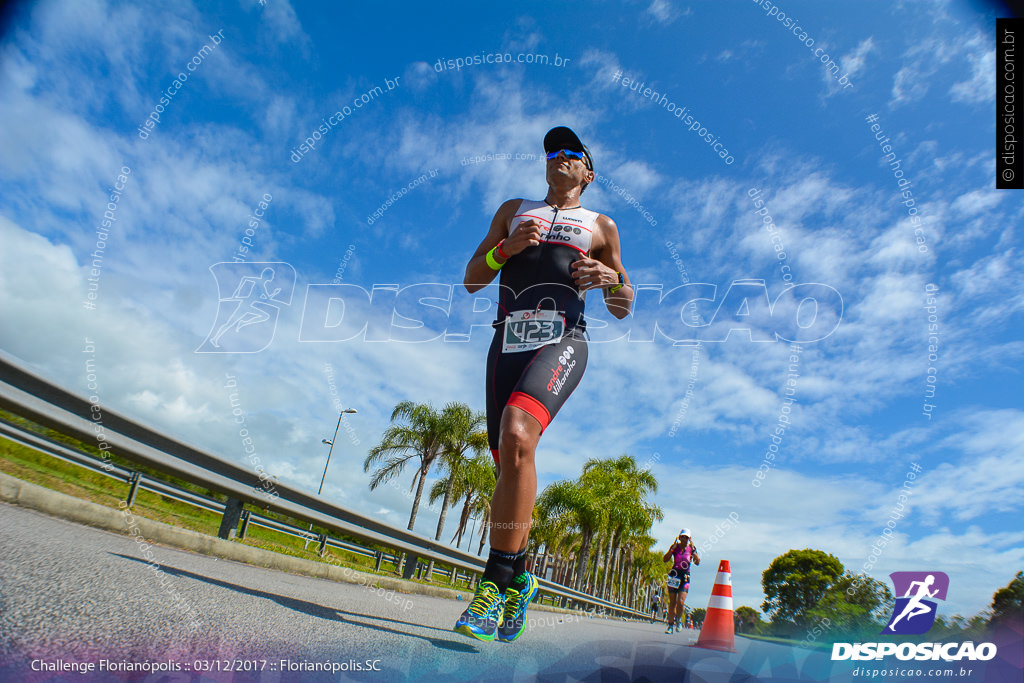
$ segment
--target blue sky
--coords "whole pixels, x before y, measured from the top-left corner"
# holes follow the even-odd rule
[[[399,401],[465,402],[482,411],[486,327],[462,342],[444,338],[445,317],[413,301],[429,341],[313,341],[337,332],[338,305],[317,320],[318,284],[380,290],[366,313],[372,330],[387,329],[392,309],[383,285],[455,284],[502,200],[545,194],[541,139],[555,125],[571,125],[591,148],[599,177],[583,197],[584,206],[611,216],[619,225],[624,263],[634,282],[668,291],[688,282],[715,285],[716,295],[698,312],[712,325],[697,348],[639,334],[593,344],[586,378],[543,437],[537,459],[541,485],[578,475],[585,459],[629,453],[658,476],[665,520],[654,529],[662,547],[685,525],[709,551],[693,576],[690,605],[705,605],[718,558],[731,560],[737,604],[761,605],[760,573],[790,547],[833,552],[851,570],[863,568],[897,504],[904,507],[868,573],[887,583],[890,571],[938,570],[951,576],[945,614],[980,612],[1024,564],[1020,492],[1024,483],[1024,415],[1019,396],[1023,296],[1019,198],[994,188],[994,18],[967,2],[783,3],[784,21],[764,2],[517,3],[352,8],[268,0],[215,5],[48,2],[24,5],[9,18],[0,47],[0,234],[0,346],[62,384],[236,462],[248,463],[232,410],[240,407],[266,470],[293,485],[317,489],[339,406],[357,408],[339,435],[323,495],[403,527],[408,518],[410,470],[396,486],[369,492],[361,464]],[[218,283],[210,266],[232,259],[247,236],[246,261],[282,263],[272,317],[227,342],[228,353],[198,353],[218,319]],[[803,345],[792,370],[789,344],[749,340],[794,326],[794,304],[763,307],[795,283],[839,293],[818,308],[830,334]],[[744,316],[714,313],[733,282],[764,281]],[[788,422],[763,480],[756,479],[785,404]],[[911,196],[903,196],[875,133],[887,137]],[[459,292],[448,332],[467,327],[473,304]],[[85,344],[94,346],[98,389],[88,389]],[[928,284],[934,284],[934,358],[929,360]],[[433,536],[437,513],[423,508],[415,531]],[[224,288],[263,267],[228,266]],[[905,503],[897,499],[914,462],[920,467]],[[613,321],[608,340],[645,325]],[[295,161],[294,151],[321,126],[327,130]],[[712,134],[733,159],[722,159],[698,128]],[[709,542],[732,513],[739,522]],[[480,64],[438,69],[478,55]],[[513,63],[485,63],[492,54],[509,55]],[[683,106],[699,128],[672,113]],[[793,403],[783,404],[791,370]],[[644,84],[633,90],[615,75]]]

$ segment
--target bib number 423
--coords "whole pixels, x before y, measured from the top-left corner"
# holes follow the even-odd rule
[[[564,318],[559,312],[550,310],[516,311],[505,319],[503,352],[518,352],[536,349],[542,346],[560,341],[564,333],[565,327]]]

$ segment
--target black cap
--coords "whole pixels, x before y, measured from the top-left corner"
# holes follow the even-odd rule
[[[588,169],[594,171],[594,164],[590,153],[588,149],[574,132],[567,127],[561,126],[552,129],[544,136],[544,148],[547,153],[554,152],[562,149],[566,149],[584,154],[586,164]]]

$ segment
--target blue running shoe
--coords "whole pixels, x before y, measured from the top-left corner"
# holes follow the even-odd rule
[[[489,642],[494,640],[497,628],[505,607],[505,598],[494,583],[490,581],[481,581],[470,604],[457,621],[453,630],[461,634],[483,641]]]
[[[527,585],[520,591],[510,587],[506,592],[506,599],[503,617],[497,631],[497,638],[503,642],[513,642],[524,632],[527,619],[526,614],[527,605],[538,595],[540,586],[539,582],[532,574],[527,573]]]

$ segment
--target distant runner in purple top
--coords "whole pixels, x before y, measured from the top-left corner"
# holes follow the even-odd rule
[[[684,528],[663,558],[666,562],[672,559],[673,567],[669,572],[667,582],[669,597],[669,608],[667,633],[683,631],[680,622],[685,613],[685,601],[690,583],[690,575],[689,571],[691,563],[700,565],[700,557],[691,541],[690,529]]]

